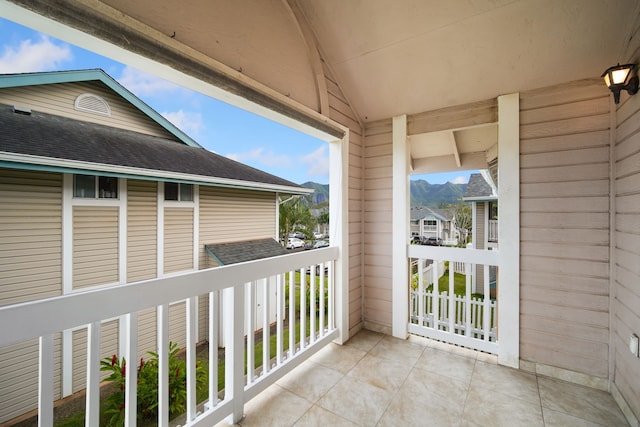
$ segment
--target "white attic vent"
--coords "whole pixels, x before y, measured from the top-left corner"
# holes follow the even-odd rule
[[[78,96],[75,101],[74,106],[76,110],[88,112],[102,115],[107,116],[111,116],[111,111],[109,105],[102,97],[90,93],[86,93]]]

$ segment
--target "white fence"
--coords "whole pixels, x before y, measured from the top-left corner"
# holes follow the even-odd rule
[[[84,291],[0,308],[0,348],[39,338],[39,376],[38,409],[39,426],[53,426],[54,376],[55,340],[63,331],[85,326],[88,331],[86,383],[86,426],[98,426],[100,411],[100,334],[102,320],[120,318],[126,343],[125,359],[129,361],[136,360],[138,341],[137,329],[138,312],[154,306],[157,310],[159,391],[158,426],[168,426],[168,400],[169,304],[175,301],[186,301],[187,311],[185,322],[187,334],[186,358],[187,368],[187,405],[185,426],[211,426],[229,416],[237,423],[242,417],[244,404],[339,335],[334,322],[336,289],[333,278],[334,262],[339,254],[336,246],[300,253],[192,272],[134,283]],[[196,411],[196,302],[199,295],[209,295],[209,399],[201,413]],[[136,426],[137,369],[126,369],[125,426]],[[217,363],[220,297],[224,300],[222,318],[226,341],[224,393],[222,400],[218,399]],[[277,288],[275,329],[268,316],[269,307],[262,307],[263,319],[255,319],[257,294],[262,293],[265,304],[271,287]],[[255,354],[253,333],[245,334],[245,325],[260,324],[264,344],[262,354]],[[272,328],[276,336],[276,355],[269,353]],[[288,350],[286,344],[285,317],[288,317]],[[296,338],[296,319],[299,319],[300,335]],[[254,368],[256,359],[263,361],[259,369]]]
[[[472,337],[477,339],[484,340],[484,321],[483,317],[484,311],[484,299],[475,297],[468,299],[463,295],[453,295],[453,305],[449,304],[450,297],[446,291],[440,294],[437,300],[439,305],[437,326],[435,321],[433,305],[434,303],[433,292],[429,291],[423,293],[424,303],[424,313],[420,313],[419,292],[412,290],[410,299],[411,309],[410,314],[412,323],[443,331]],[[496,300],[490,300],[490,315],[488,341],[496,342],[496,318],[495,314]],[[467,313],[466,304],[470,305],[470,309]],[[467,314],[470,318],[467,323]],[[467,335],[467,326],[470,330]],[[449,321],[453,315],[452,323]]]
[[[491,292],[489,276],[490,266],[497,266],[498,251],[409,245],[407,249],[412,266],[416,267],[410,279],[410,310],[408,322],[408,332],[491,353],[498,353],[497,310],[497,301],[491,299]],[[472,296],[473,273],[477,271],[474,265],[483,265],[483,289],[477,291],[480,295]],[[464,272],[464,288],[460,289],[461,283],[456,284],[455,270]],[[443,275],[446,261],[450,269],[447,281],[441,285],[439,280]],[[456,295],[456,285],[460,291]]]

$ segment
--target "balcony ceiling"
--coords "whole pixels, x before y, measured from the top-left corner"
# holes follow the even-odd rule
[[[588,78],[598,78],[604,69],[632,55],[626,51],[632,25],[640,12],[638,0],[457,0],[453,1],[431,0],[193,0],[189,2],[146,0],[105,0],[101,2],[86,0],[68,0],[64,9],[54,0],[8,0],[120,46],[154,60],[163,61],[157,50],[167,47],[203,58],[215,69],[220,64],[316,111],[327,113],[327,102],[323,103],[323,71],[340,86],[342,94],[361,123],[495,98],[499,95]],[[480,130],[477,135],[466,135],[467,139],[483,140],[477,146],[457,139],[463,135],[448,133],[428,152],[431,157],[449,147],[448,156],[453,156],[451,138],[458,143],[459,154],[479,152],[495,144],[493,131]],[[102,31],[97,21],[81,16],[85,10],[92,10],[126,31]],[[4,15],[48,33],[52,27],[48,23],[10,13],[5,7]],[[151,37],[159,45],[144,52],[131,37],[132,31]],[[69,40],[109,56],[109,51],[75,34]],[[415,141],[414,160],[426,155]],[[158,67],[147,66],[147,71],[157,71]],[[414,139],[433,140],[432,135]],[[64,31],[53,35],[65,38]]]

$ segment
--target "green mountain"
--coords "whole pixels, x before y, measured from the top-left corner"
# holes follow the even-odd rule
[[[467,184],[454,184],[450,182],[443,184],[431,184],[424,180],[410,181],[410,188],[411,206],[424,206],[436,208],[443,204],[455,204],[462,200]]]
[[[466,189],[467,184],[454,184],[450,182],[443,184],[431,184],[424,180],[412,180],[410,183],[411,206],[424,206],[437,208],[443,204],[454,204],[460,201]],[[301,186],[315,190],[312,196],[312,203],[317,204],[329,201],[329,184],[320,184],[313,182],[304,182]]]

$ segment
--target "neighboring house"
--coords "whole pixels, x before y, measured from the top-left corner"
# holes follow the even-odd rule
[[[255,240],[270,241],[276,246],[278,193],[305,194],[311,190],[207,151],[101,70],[0,75],[0,264],[0,306],[77,292],[91,287],[124,284],[227,263],[221,243]],[[36,407],[38,367],[37,341],[0,349],[0,423]],[[85,388],[86,350],[86,327],[57,334],[55,398],[61,398]],[[139,314],[139,357],[156,348],[156,309]],[[182,346],[185,342],[184,301],[177,301],[170,306],[170,339]],[[103,357],[122,353],[118,343],[118,318],[103,322],[101,349]],[[198,334],[203,340],[207,333],[207,295],[199,297]],[[255,259],[260,254],[251,254],[244,245],[244,259]]]
[[[463,201],[472,203],[472,238],[471,247],[475,249],[498,249],[498,204],[497,189],[492,177],[486,170],[481,173],[477,173],[471,174],[463,197]],[[483,289],[484,283],[484,267],[478,264],[474,270],[473,285],[474,293],[484,293]],[[492,296],[495,294],[496,268],[491,266],[489,274]]]
[[[424,207],[412,207],[410,213],[410,228],[411,236],[419,236],[425,239],[432,237],[440,238],[444,243],[453,245],[457,244],[459,233],[455,225],[455,218],[452,212],[448,210],[439,209]]]

